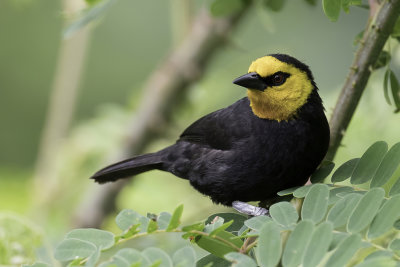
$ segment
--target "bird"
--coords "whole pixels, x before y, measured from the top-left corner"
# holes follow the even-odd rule
[[[233,83],[247,89],[247,95],[229,106],[218,110],[202,117],[190,125],[179,137],[175,143],[157,152],[139,155],[108,166],[95,173],[91,178],[101,184],[136,175],[152,170],[159,170],[169,172],[180,178],[187,179],[193,187],[203,194],[210,197],[214,203],[230,206],[242,213],[254,216],[268,214],[268,209],[251,205],[247,202],[268,200],[276,197],[279,191],[293,187],[304,185],[322,161],[327,152],[330,138],[329,126],[324,112],[325,110],[310,68],[304,63],[289,55],[277,53],[258,58],[251,63],[247,73],[235,79]]]

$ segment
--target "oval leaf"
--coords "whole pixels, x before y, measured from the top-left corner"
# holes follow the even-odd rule
[[[395,251],[400,252],[400,239],[395,239],[390,243],[389,248],[393,251]]]
[[[297,221],[299,217],[297,212],[293,205],[291,203],[287,202],[278,202],[270,207],[269,211],[272,218],[279,224],[285,227],[286,228],[290,228],[295,226]]]
[[[174,267],[195,267],[196,265],[196,254],[193,248],[188,246],[180,249],[175,252],[172,258],[173,259]]]
[[[254,260],[248,256],[240,253],[235,252],[231,252],[227,254],[226,253],[225,258],[228,260],[232,262],[232,267],[257,267],[257,266]]]
[[[157,219],[157,223],[160,230],[165,230],[168,226],[170,223],[170,222],[172,215],[170,213],[166,212],[161,212]]]
[[[166,229],[166,231],[171,231],[175,229],[180,225],[180,221],[183,211],[183,204],[181,204],[181,205],[177,207],[173,213],[168,226]]]
[[[400,142],[392,146],[390,150],[387,152],[373,178],[370,187],[378,187],[384,185],[392,176],[396,170],[400,163]]]
[[[353,256],[356,252],[361,246],[362,245],[361,238],[359,234],[352,234],[343,240],[338,244],[337,248],[331,256],[325,266],[328,267],[341,267],[346,266],[346,264]]]
[[[390,85],[391,85],[393,101],[396,107],[396,111],[394,112],[398,112],[400,109],[400,86],[396,76],[392,70],[390,73]]]
[[[172,261],[167,253],[162,250],[158,248],[152,247],[148,247],[150,248],[146,248],[142,253],[143,256],[150,260],[153,264],[156,262],[162,262],[158,265],[156,266],[161,267],[173,267],[173,265]]]
[[[363,230],[366,226],[370,224],[373,219],[378,211],[380,207],[385,194],[385,191],[381,188],[373,188],[363,196],[362,196],[360,200],[357,204],[353,212],[349,218],[348,222],[347,227],[348,232],[353,233],[357,233]]]
[[[330,161],[324,161],[318,169],[314,172],[310,178],[310,180],[313,184],[316,183],[321,182],[330,174],[333,169],[335,165],[336,164]]]
[[[249,228],[253,230],[259,231],[265,223],[271,221],[271,218],[267,216],[263,215],[261,216],[256,216],[249,219],[244,222],[245,225]]]
[[[57,247],[55,250],[55,254],[54,255],[55,259],[59,260],[60,261],[66,261],[73,260],[79,258],[86,258],[90,256],[95,253],[97,249],[95,245],[89,242],[77,239],[71,238],[70,239],[66,239],[61,242]]]
[[[140,252],[134,249],[130,248],[124,248],[120,250],[115,254],[115,255],[125,260],[128,264],[143,263],[150,264],[150,262],[146,260],[145,259],[141,254]]]
[[[333,184],[334,183],[341,182],[351,177],[352,174],[354,170],[360,159],[358,158],[354,158],[344,163],[336,170],[332,176],[331,180]]]
[[[317,266],[319,262],[320,262],[327,252],[332,239],[332,235],[333,227],[330,222],[324,222],[319,225],[315,230],[312,235],[311,239],[305,253],[303,260],[303,267],[310,267]]]
[[[390,196],[396,195],[396,194],[400,193],[400,177],[398,177],[396,182],[394,184],[390,190],[389,195]]]
[[[340,187],[331,189],[329,193],[329,205],[332,204],[336,203],[338,201],[343,198],[343,196],[341,197],[338,196],[338,194],[345,194],[347,195],[355,191],[354,190],[352,187],[344,186],[345,187]]]
[[[114,239],[115,237],[113,233],[107,231],[96,229],[90,228],[87,228],[83,229],[75,229],[66,234],[66,239],[71,238],[79,239],[84,241],[88,241],[96,246],[101,250],[103,249],[107,249],[113,246],[114,244]]]
[[[306,185],[301,187],[300,187],[296,189],[293,193],[293,196],[297,198],[304,198],[307,194],[311,188],[313,186],[311,185]]]
[[[301,214],[303,220],[310,220],[316,223],[320,222],[325,216],[327,209],[329,197],[329,187],[324,184],[314,184],[305,199],[302,207]]]
[[[396,195],[391,198],[385,202],[383,206],[373,220],[368,232],[368,238],[372,239],[378,237],[386,232],[392,228],[394,223],[400,218],[400,195]]]
[[[279,263],[282,251],[282,246],[280,233],[280,229],[274,221],[270,221],[265,223],[261,229],[260,232],[258,244],[256,251],[257,258],[260,265],[264,267],[275,266]]]
[[[338,201],[329,212],[327,216],[327,221],[330,221],[335,229],[340,227],[346,224],[349,218],[362,196],[362,195],[354,193],[348,195],[344,198]]]
[[[313,223],[309,221],[301,221],[290,235],[286,244],[285,249],[283,253],[282,262],[283,266],[287,267],[298,266],[301,264],[302,260],[305,250],[308,245],[314,229]]]
[[[323,0],[322,3],[324,12],[328,18],[332,21],[337,21],[338,18],[340,13],[341,7],[341,0]]]
[[[124,209],[126,210],[122,210],[117,216],[116,219],[116,223],[119,228],[124,231],[127,230],[133,225],[138,223],[138,219],[141,215],[134,211],[129,209]]]
[[[369,147],[360,159],[356,167],[355,168],[351,178],[351,184],[362,184],[372,179],[388,149],[387,143],[383,141],[378,141]]]

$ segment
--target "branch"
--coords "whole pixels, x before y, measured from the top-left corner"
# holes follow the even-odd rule
[[[34,210],[40,210],[44,213],[40,216],[44,217],[46,209],[42,209],[42,206],[47,204],[58,184],[58,180],[54,178],[57,172],[56,156],[67,133],[74,114],[77,96],[86,54],[90,38],[91,30],[87,27],[82,29],[73,36],[67,39],[62,40],[54,79],[44,126],[39,146],[34,176],[34,191],[35,197]],[[63,0],[63,11],[70,16],[81,11],[86,5],[83,0]],[[64,24],[71,22],[67,19]]]
[[[371,23],[368,25],[355,56],[355,58],[347,78],[338,99],[334,110],[330,120],[331,140],[326,159],[331,160],[333,159],[349,124],[370,76],[372,67],[377,60],[389,36],[400,13],[400,0],[385,0],[381,5],[379,9],[376,13]]]
[[[195,20],[189,33],[181,45],[167,57],[163,63],[149,78],[143,89],[144,95],[140,106],[133,117],[125,132],[130,134],[125,137],[124,145],[112,161],[120,160],[142,152],[149,143],[164,132],[169,118],[174,108],[183,101],[183,94],[189,86],[201,78],[208,63],[217,49],[223,46],[224,42],[247,10],[248,6],[239,13],[233,16],[221,18],[213,18],[207,10],[202,10]],[[99,227],[105,216],[114,210],[115,200],[120,191],[129,180],[125,179],[114,183],[100,186],[96,185],[91,186],[84,200],[75,215],[74,227]]]

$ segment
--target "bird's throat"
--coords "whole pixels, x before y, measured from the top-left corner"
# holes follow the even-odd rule
[[[285,101],[284,99],[275,100],[274,98],[265,97],[262,92],[254,90],[248,90],[247,94],[250,101],[250,105],[253,112],[256,116],[263,119],[267,119],[279,121],[287,121],[295,116],[299,108],[303,105],[305,101],[297,101],[289,100]]]

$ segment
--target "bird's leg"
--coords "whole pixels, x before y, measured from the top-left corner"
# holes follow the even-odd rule
[[[239,212],[245,214],[253,216],[267,215],[268,216],[269,215],[269,211],[266,209],[261,207],[257,207],[244,202],[238,201],[233,201],[232,203],[232,207]]]

